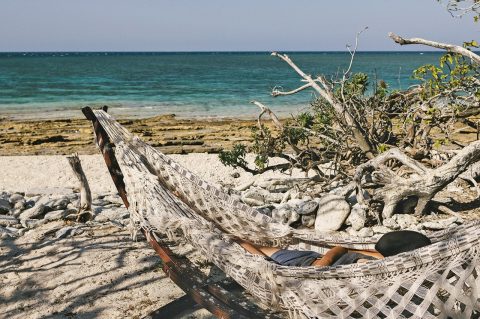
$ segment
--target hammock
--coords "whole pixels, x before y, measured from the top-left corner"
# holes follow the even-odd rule
[[[243,287],[262,304],[285,311],[292,318],[466,318],[478,316],[480,309],[479,289],[480,221],[429,234],[433,245],[364,264],[355,264],[332,267],[291,267],[274,264],[259,256],[248,253],[232,239],[238,237],[256,244],[303,250],[311,250],[323,253],[331,247],[337,245],[360,250],[373,249],[379,236],[368,238],[358,238],[291,228],[275,222],[269,217],[231,197],[189,171],[127,131],[104,111],[92,111],[87,107],[83,112],[98,124],[108,137],[103,137],[114,145],[114,153],[123,177],[132,221],[135,229],[142,229],[148,234],[165,234],[172,240],[186,240],[223,271]]]

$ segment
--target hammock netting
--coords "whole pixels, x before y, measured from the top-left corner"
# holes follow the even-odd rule
[[[122,172],[130,205],[129,209],[134,227],[166,235],[173,239],[187,240],[217,266],[236,281],[263,304],[273,308],[285,310],[292,318],[462,318],[478,317],[480,308],[479,289],[480,222],[475,222],[428,234],[433,244],[422,248],[364,264],[355,264],[332,267],[294,267],[277,265],[259,256],[248,253],[232,239],[239,238],[261,245],[303,250],[312,250],[321,253],[336,245],[357,249],[373,249],[379,236],[364,238],[347,237],[336,234],[316,232],[312,230],[299,230],[275,222],[269,217],[235,199],[197,176],[130,133],[104,111],[93,111],[115,148],[115,155]]]

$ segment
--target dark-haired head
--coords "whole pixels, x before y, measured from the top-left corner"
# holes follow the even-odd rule
[[[392,256],[400,253],[409,251],[423,247],[432,244],[429,238],[422,234],[414,231],[405,230],[401,230],[388,233],[382,236],[379,240],[375,246],[375,249],[385,257]]]

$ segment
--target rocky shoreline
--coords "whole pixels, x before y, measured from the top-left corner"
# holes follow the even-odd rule
[[[251,127],[256,125],[256,121],[245,119],[179,119],[172,114],[140,119],[124,119],[118,121],[131,132],[138,135],[145,141],[167,154],[204,153],[202,152],[216,153],[225,148],[230,148],[235,142],[245,142],[251,140]],[[90,120],[82,119],[23,120],[14,120],[6,118],[0,118],[0,156],[19,155],[39,155],[70,154],[76,152],[80,154],[98,154],[92,139],[93,133]]]

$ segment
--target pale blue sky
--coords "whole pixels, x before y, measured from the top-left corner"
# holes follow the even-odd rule
[[[245,0],[239,1],[221,0],[0,0],[0,51],[205,51],[338,50],[345,50],[345,44],[354,42],[355,33],[368,25],[370,30],[362,35],[359,50],[425,50],[419,46],[398,47],[386,35],[390,31],[409,37],[417,36],[444,42],[460,43],[465,40],[479,39],[480,23],[474,23],[472,18],[454,19],[436,0],[340,0],[332,1],[310,0]]]

